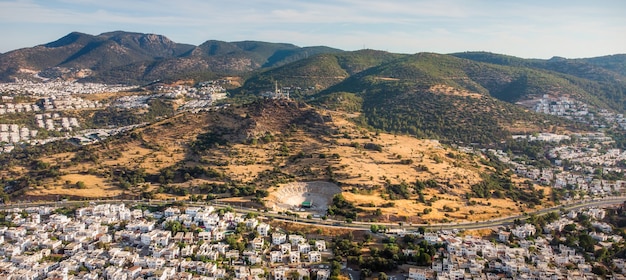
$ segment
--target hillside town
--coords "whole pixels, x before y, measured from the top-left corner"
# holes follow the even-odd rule
[[[602,143],[611,138],[601,133],[592,133],[584,135],[575,135],[569,136],[544,133],[537,136],[523,136],[516,139],[526,139],[530,141],[536,141],[553,142],[555,146],[547,151],[546,155],[553,164],[549,166],[537,166],[527,163],[516,156],[507,153],[501,150],[483,150],[487,153],[494,155],[502,162],[510,165],[516,174],[524,178],[528,178],[539,184],[549,186],[559,190],[568,190],[570,199],[577,199],[592,196],[608,196],[623,193],[626,189],[626,181],[623,177],[623,170],[626,159],[626,151],[615,148],[608,148]],[[558,144],[562,140],[573,140],[566,144]],[[605,174],[613,175],[615,176],[601,176]]]
[[[541,98],[522,102],[518,102],[518,104],[530,107],[536,112],[562,117],[580,122],[587,123],[597,128],[617,127],[626,130],[626,119],[623,114],[614,113],[604,109],[595,112],[591,110],[589,105],[566,96],[555,97],[545,94]]]
[[[137,88],[137,86],[112,85],[96,83],[80,83],[68,81],[33,82],[24,80],[19,80],[12,83],[0,83],[0,92],[9,94],[9,96],[14,95],[31,95],[43,97],[58,96],[67,96],[79,94],[93,94],[107,92],[113,93],[118,92],[129,91]]]
[[[138,202],[132,205],[118,204],[92,204],[73,208],[65,206],[38,206],[8,209],[2,212],[0,277],[4,279],[289,279],[316,279],[330,279],[335,237],[309,239],[304,235],[270,226],[271,220],[258,215],[237,213],[227,208],[215,208],[207,204],[150,206]],[[467,235],[460,231],[441,230],[428,232],[397,230],[389,230],[385,238],[402,238],[410,234],[416,244],[423,242],[438,248],[428,266],[409,265],[388,273],[402,279],[499,279],[506,277],[517,279],[597,279],[594,273],[597,263],[581,247],[582,243],[569,243],[565,236],[577,231],[589,237],[592,251],[611,248],[623,243],[623,237],[615,233],[613,225],[606,223],[607,211],[601,208],[591,208],[583,210],[549,214],[541,228],[529,221],[497,228],[491,238]],[[612,259],[616,275],[626,273],[625,259]],[[400,250],[404,258],[409,259],[419,252],[407,247]],[[344,264],[342,272],[356,273]]]
[[[23,81],[12,83],[0,83],[0,116],[7,116],[7,120],[19,117],[28,121],[19,123],[8,121],[0,120],[0,153],[13,151],[17,145],[41,145],[52,141],[76,138],[81,141],[73,141],[80,144],[89,144],[113,136],[115,132],[125,131],[129,128],[142,123],[135,123],[125,127],[94,127],[93,121],[76,117],[76,112],[101,111],[111,108],[121,110],[149,110],[153,100],[166,100],[173,103],[178,107],[177,112],[198,111],[213,109],[216,102],[227,97],[227,92],[223,86],[231,83],[226,79],[201,82],[196,86],[172,86],[158,85],[153,87],[146,93],[139,95],[125,95],[109,100],[92,100],[85,97],[91,95],[125,92],[138,89],[136,87],[90,83],[59,82],[53,81],[42,83]],[[92,137],[94,128],[99,137]]]

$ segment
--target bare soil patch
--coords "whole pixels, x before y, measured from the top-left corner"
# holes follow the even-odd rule
[[[445,85],[434,85],[429,88],[430,93],[441,94],[459,96],[474,98],[481,98],[482,96],[481,94],[465,90],[461,90]]]
[[[55,183],[47,185],[43,188],[39,188],[30,194],[38,196],[45,195],[67,195],[93,198],[98,197],[114,197],[123,193],[123,190],[110,184],[106,179],[97,176],[86,174],[70,174],[61,176],[61,179]],[[77,182],[83,182],[85,187],[83,188],[77,188]]]

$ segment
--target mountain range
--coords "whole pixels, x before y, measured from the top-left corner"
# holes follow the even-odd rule
[[[127,83],[137,83],[166,78],[184,78],[198,74],[213,77],[214,73],[225,74],[240,74],[259,69],[277,66],[321,53],[341,52],[340,50],[327,47],[300,47],[290,44],[271,43],[254,41],[228,42],[210,40],[198,46],[176,43],[161,35],[114,31],[95,36],[77,32],[73,32],[53,42],[29,48],[18,49],[0,55],[0,80],[9,81],[16,77],[24,77],[23,73],[28,73],[59,69],[88,69],[91,74],[83,81],[93,81]],[[52,77],[59,71],[45,71]],[[72,71],[60,71],[62,73],[72,73]]]
[[[97,36],[74,32],[50,43],[0,54],[0,81],[10,81],[16,78],[33,79],[33,73],[46,78],[67,78],[90,82],[141,84],[157,80],[193,79],[197,81],[226,76],[240,76],[244,82],[242,86],[231,91],[234,98],[257,98],[260,92],[273,90],[275,82],[289,90],[292,97],[325,107],[339,108],[360,113],[356,121],[380,130],[455,141],[487,143],[506,138],[512,133],[566,129],[570,129],[581,126],[563,119],[534,113],[523,107],[513,104],[548,96],[554,99],[565,97],[590,105],[594,110],[608,110],[624,114],[626,106],[626,53],[593,58],[571,59],[556,57],[549,59],[527,59],[485,52],[468,52],[448,54],[425,53],[401,54],[368,49],[355,51],[344,51],[326,46],[300,47],[291,44],[251,41],[229,42],[210,40],[198,46],[176,43],[161,35],[115,31],[101,34]]]

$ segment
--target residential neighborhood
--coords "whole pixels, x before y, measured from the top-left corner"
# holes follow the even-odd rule
[[[484,152],[495,156],[501,161],[510,165],[516,174],[524,178],[528,178],[539,184],[553,187],[557,189],[567,190],[571,194],[570,199],[577,199],[586,196],[607,196],[618,193],[622,193],[626,187],[626,179],[603,179],[599,174],[612,172],[617,175],[622,174],[623,165],[626,160],[626,151],[614,148],[603,148],[601,142],[596,139],[606,137],[602,135],[595,134],[592,138],[588,136],[579,138],[568,144],[557,144],[547,152],[547,157],[554,163],[550,167],[538,167],[519,160],[501,150],[484,150]],[[547,139],[537,141],[553,141]]]
[[[597,128],[618,127],[622,129],[626,129],[626,119],[623,114],[612,113],[604,109],[594,112],[591,110],[589,105],[569,97],[564,96],[558,97],[554,97],[547,94],[544,94],[541,98],[522,102],[518,102],[518,104],[530,107],[536,112],[548,114],[566,118],[572,120],[587,123]]]
[[[304,236],[285,233],[279,229],[272,228],[252,215],[245,215],[215,209],[211,206],[168,207],[161,211],[153,211],[127,207],[123,204],[100,204],[77,208],[73,213],[59,214],[57,208],[45,206],[8,210],[3,223],[11,225],[0,227],[0,241],[3,245],[0,254],[4,258],[0,265],[0,278],[5,279],[219,279],[229,277],[233,279],[290,279],[297,273],[300,279],[314,275],[318,280],[328,279],[330,272],[328,266],[320,264],[331,256],[325,239],[307,240]],[[243,244],[228,239],[235,235],[245,234],[250,236],[248,244]]]
[[[197,87],[189,86],[171,86],[157,85],[147,93],[135,95],[125,95],[109,101],[105,100],[90,100],[86,96],[98,94],[107,94],[137,89],[137,87],[88,83],[56,82],[36,83],[25,81],[20,81],[12,83],[0,83],[0,94],[2,94],[0,105],[0,116],[8,116],[20,114],[33,119],[25,123],[18,123],[6,122],[0,123],[0,152],[11,152],[17,145],[39,145],[53,141],[74,138],[80,138],[79,144],[89,144],[95,142],[91,130],[98,129],[106,132],[101,134],[99,138],[103,139],[112,136],[111,132],[126,131],[123,127],[95,127],[92,122],[77,117],[75,112],[84,112],[104,110],[111,108],[123,110],[149,110],[153,100],[168,100],[177,104],[177,112],[198,111],[223,108],[215,105],[216,102],[226,98],[228,94],[223,86],[229,84],[230,80],[219,80],[202,82]],[[26,98],[32,102],[16,101],[15,97]]]
[[[175,205],[151,206],[138,202],[130,205],[103,203],[73,208],[68,212],[69,207],[38,206],[8,209],[3,212],[0,230],[1,255],[0,274],[1,279],[320,279],[329,279],[331,275],[330,260],[334,257],[331,248],[336,237],[309,239],[305,236],[270,226],[271,220],[257,215],[237,213],[227,208],[215,208],[209,205]],[[570,236],[576,232],[579,242],[588,236],[592,252],[623,244],[623,237],[615,232],[613,226],[603,221],[607,216],[607,210],[599,207],[551,214],[539,221],[545,225],[537,229],[537,218],[494,229],[492,236],[473,236],[457,230],[444,230],[428,232],[390,230],[385,235],[389,238],[403,238],[407,236],[436,248],[429,266],[412,266],[409,261],[420,253],[410,247],[401,249],[402,258],[410,265],[401,267],[397,275],[409,279],[499,279],[507,277],[515,279],[597,279],[595,267],[598,260],[590,259],[582,243],[568,243]],[[625,259],[612,259],[617,274],[626,272]],[[590,228],[585,228],[584,223],[590,223]]]

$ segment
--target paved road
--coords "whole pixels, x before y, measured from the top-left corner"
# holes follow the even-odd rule
[[[622,196],[618,197],[614,197],[602,198],[593,200],[589,199],[590,200],[577,201],[573,203],[538,210],[517,215],[476,222],[452,223],[427,225],[426,228],[435,229],[480,229],[501,226],[511,224],[517,219],[523,220],[533,215],[543,215],[555,211],[565,211],[578,210],[583,208],[604,206],[620,204],[626,202],[626,196]]]
[[[484,221],[440,224],[414,224],[401,227],[407,231],[416,230],[421,227],[433,230],[441,229],[446,230],[459,229],[459,230],[491,228],[506,225],[513,223],[517,219],[523,220],[533,215],[543,215],[550,212],[563,210],[566,211],[576,210],[589,207],[594,207],[620,204],[626,201],[626,196],[615,197],[601,198],[593,200],[584,200],[549,208],[542,209],[523,214],[493,219]],[[354,229],[369,230],[372,224],[383,225],[391,227],[400,228],[399,224],[395,223],[372,223],[360,222],[346,223],[342,221],[333,220],[309,219],[290,217],[273,213],[263,213],[264,216],[272,217],[273,219],[278,220],[295,223],[347,229]],[[238,211],[248,212],[252,210],[240,209],[235,209]]]
[[[451,230],[455,229],[462,230],[491,228],[511,224],[517,219],[523,220],[532,215],[542,215],[550,212],[563,210],[566,211],[576,210],[589,207],[596,207],[620,204],[626,202],[626,196],[619,196],[617,197],[610,197],[582,200],[549,208],[542,209],[517,215],[482,221],[454,223],[434,224],[412,224],[401,227],[407,231],[416,230],[421,227],[433,230]],[[199,205],[228,206],[232,207],[234,211],[241,213],[259,213],[265,217],[286,222],[327,227],[358,230],[369,230],[372,224],[381,225],[398,228],[400,224],[394,223],[373,223],[359,222],[347,223],[343,221],[329,219],[323,220],[319,218],[307,219],[269,212],[265,213],[253,208],[243,208],[216,202],[194,202],[184,201],[188,205]],[[7,205],[0,205],[0,209],[8,209],[18,207],[22,208],[36,206],[46,205],[58,207],[76,205],[85,205],[91,203],[135,203],[139,200],[93,200],[91,201],[76,201],[42,202],[14,203]],[[144,202],[152,204],[163,204],[170,203],[173,201],[155,200],[141,200]]]

